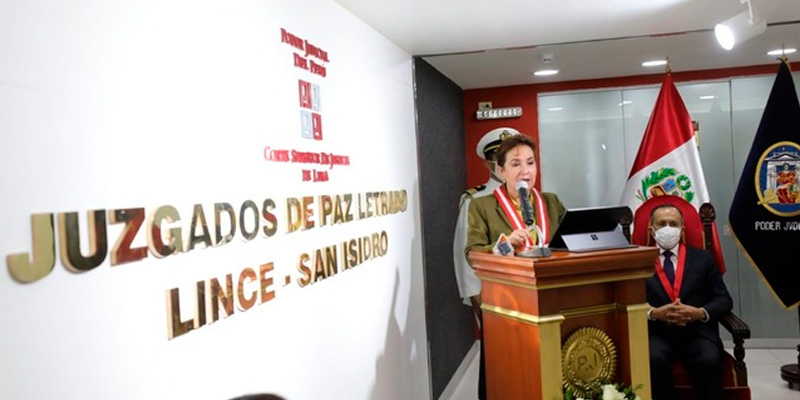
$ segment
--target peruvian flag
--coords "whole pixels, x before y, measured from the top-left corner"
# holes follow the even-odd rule
[[[679,196],[691,203],[698,209],[702,204],[710,201],[697,147],[695,140],[692,120],[673,82],[671,74],[667,73],[662,86],[623,192],[621,204],[629,206],[634,214],[640,205],[650,198],[661,195],[674,195]],[[715,225],[713,231],[713,255],[719,269],[724,274],[725,266]]]

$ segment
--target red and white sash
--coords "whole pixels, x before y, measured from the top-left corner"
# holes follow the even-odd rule
[[[523,222],[520,216],[513,205],[511,200],[506,192],[505,185],[494,190],[494,194],[506,216],[515,230],[519,229],[523,229],[527,230],[527,226]],[[549,241],[549,223],[543,199],[539,192],[534,187],[529,190],[533,195],[535,203],[536,222],[541,230],[543,243],[547,244]],[[534,245],[529,234],[526,240],[526,247],[533,247]]]
[[[661,257],[657,257],[655,261],[655,270],[663,287],[673,302],[679,297],[684,271],[684,267],[686,255],[686,249],[679,247],[677,260],[677,264],[675,266],[675,273],[674,284],[671,284],[665,274],[663,266],[661,262]]]

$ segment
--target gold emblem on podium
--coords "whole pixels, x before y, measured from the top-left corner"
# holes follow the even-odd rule
[[[603,382],[611,382],[614,376],[617,362],[616,350],[612,340],[604,331],[593,327],[585,327],[577,330],[567,339],[562,348],[563,384],[565,388],[570,390],[578,397],[587,397],[593,392],[600,387]]]

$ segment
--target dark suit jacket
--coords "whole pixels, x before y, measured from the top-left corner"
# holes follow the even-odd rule
[[[732,309],[732,300],[710,253],[706,251],[687,246],[681,245],[680,251],[686,251],[686,257],[682,284],[679,296],[682,303],[706,309],[710,318],[709,322],[696,321],[688,324],[684,327],[675,326],[661,321],[649,321],[649,331],[651,335],[670,336],[680,330],[688,330],[714,343],[722,350],[722,343],[719,336],[718,322],[721,316]],[[656,273],[646,283],[647,302],[653,307],[659,307],[671,302]]]
[[[494,195],[482,196],[471,201],[468,213],[468,229],[465,253],[475,249],[491,250],[501,233],[508,235],[513,231],[512,226]],[[550,225],[548,235],[551,240],[566,212],[566,208],[554,193],[541,193]],[[532,204],[535,211],[536,204]]]

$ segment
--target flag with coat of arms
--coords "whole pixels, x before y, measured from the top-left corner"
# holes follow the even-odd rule
[[[730,227],[737,245],[784,308],[791,309],[800,305],[800,292],[797,287],[800,276],[800,269],[792,250],[800,241],[800,105],[788,61],[784,60],[780,65],[744,166],[729,213]]]
[[[663,195],[673,195],[681,197],[699,209],[702,204],[710,201],[697,146],[695,140],[692,120],[672,79],[671,74],[667,72],[622,195],[621,204],[628,206],[634,214],[640,205],[652,197]],[[720,271],[724,273],[725,267],[716,227],[712,225],[713,231],[713,246],[712,253]]]

